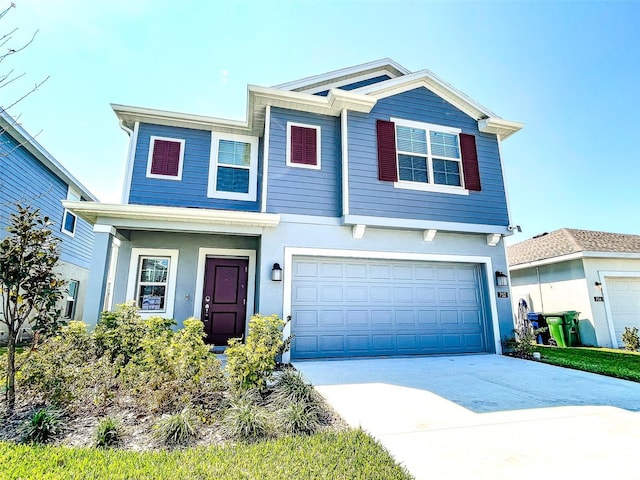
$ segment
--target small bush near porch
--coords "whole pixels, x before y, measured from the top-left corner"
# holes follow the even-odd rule
[[[541,353],[541,361],[546,363],[590,372],[633,381],[640,382],[640,353],[614,349],[583,347],[562,348],[536,345],[533,350]]]

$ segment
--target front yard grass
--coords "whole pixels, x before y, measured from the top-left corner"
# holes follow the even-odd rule
[[[344,432],[327,432],[309,436],[299,436],[251,444],[240,444],[217,447],[197,448],[171,451],[137,452],[107,449],[73,448],[57,446],[34,446],[0,442],[0,464],[2,468],[2,479],[37,479],[41,480],[67,478],[114,479],[202,479],[215,478],[219,480],[252,479],[406,479],[412,478],[405,470],[396,464],[392,458],[377,442],[360,430]]]
[[[585,347],[574,347],[562,348],[537,345],[533,350],[541,353],[542,361],[546,363],[629,380],[640,382],[640,353],[613,349]]]

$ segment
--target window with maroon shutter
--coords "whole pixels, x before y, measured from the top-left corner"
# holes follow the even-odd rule
[[[147,174],[148,177],[155,177],[175,179],[181,179],[184,140],[171,139],[156,137],[151,137]]]
[[[391,117],[390,121],[377,120],[378,160],[379,180],[394,182],[397,188],[460,194],[468,194],[469,190],[480,191],[480,181],[474,135],[463,134],[459,128],[450,127]]]
[[[395,126],[394,122],[381,120],[377,120],[377,138],[378,160],[378,170],[379,180],[394,182],[398,181],[398,175],[397,170]]]
[[[468,190],[477,191],[481,191],[480,177],[477,153],[475,137],[474,135],[466,134],[461,133],[459,136],[461,149],[465,186]]]
[[[288,134],[286,157],[286,165],[303,168],[320,169],[320,127],[311,125],[305,125],[288,122],[287,126]]]

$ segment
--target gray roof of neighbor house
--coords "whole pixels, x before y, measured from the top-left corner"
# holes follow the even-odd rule
[[[640,253],[640,235],[636,235],[574,229],[562,228],[549,233],[545,233],[511,246],[507,247],[507,256],[509,266],[524,264],[582,252],[636,253]]]

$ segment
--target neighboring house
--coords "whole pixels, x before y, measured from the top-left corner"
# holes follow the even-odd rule
[[[522,128],[520,123],[503,120],[426,70],[412,73],[388,58],[268,88],[249,86],[247,120],[239,121],[120,105],[112,106],[130,140],[123,204],[65,202],[67,207],[95,225],[96,236],[90,282],[94,296],[86,303],[84,320],[97,322],[108,282],[115,286],[105,301],[111,306],[134,298],[143,315],[161,315],[181,320],[193,316],[204,321],[209,341],[219,346],[246,333],[248,318],[255,312],[293,318],[285,333],[293,333],[292,359],[435,353],[500,352],[500,339],[510,334],[514,324],[506,287],[496,290],[496,271],[507,272],[503,237],[511,233],[499,142]]]
[[[640,327],[640,235],[632,235],[562,228],[507,247],[513,301],[523,298],[528,301],[532,311],[549,312],[575,310],[580,312],[580,335],[584,344],[608,347],[622,347],[621,335],[625,327]]]
[[[41,214],[50,218],[53,223],[53,234],[62,241],[59,248],[60,254],[59,273],[67,282],[65,297],[61,306],[65,319],[81,319],[87,290],[88,273],[93,245],[93,235],[91,225],[63,207],[62,200],[75,200],[83,202],[96,201],[95,197],[59,162],[48,152],[27,132],[20,126],[19,122],[4,111],[0,110],[0,240],[8,234],[5,229],[9,222],[9,215],[16,212],[15,204],[19,203],[40,209]]]

